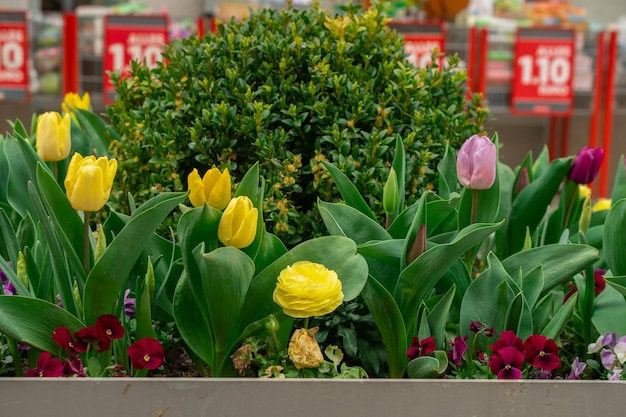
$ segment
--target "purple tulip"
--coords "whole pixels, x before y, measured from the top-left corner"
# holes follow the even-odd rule
[[[495,180],[496,174],[496,146],[488,137],[475,135],[465,141],[458,153],[456,166],[458,179],[462,186],[471,189],[482,190],[491,188]]]
[[[575,158],[570,169],[568,176],[569,179],[579,184],[587,184],[592,183],[598,174],[600,169],[604,154],[604,151],[601,147],[596,149],[587,147],[583,147],[578,153]]]

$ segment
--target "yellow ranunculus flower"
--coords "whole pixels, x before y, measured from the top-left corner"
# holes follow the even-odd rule
[[[610,209],[612,204],[612,200],[610,199],[602,198],[604,199],[600,199],[593,205],[592,209],[592,212],[596,212]]]
[[[189,174],[188,179],[189,198],[191,203],[194,207],[198,207],[206,203],[210,206],[222,211],[228,204],[231,198],[231,179],[227,168],[222,172],[214,166],[206,172],[202,179],[201,179],[196,168]]]
[[[317,368],[323,361],[323,356],[320,347],[315,338],[315,333],[319,330],[318,326],[310,329],[305,329],[303,328],[295,330],[290,340],[287,353],[291,361],[293,362],[297,369],[308,368]]]
[[[240,196],[231,200],[222,215],[218,227],[218,239],[225,245],[241,249],[247,247],[254,241],[256,234],[258,215],[258,210],[253,205],[252,201],[247,196]]]
[[[101,157],[97,159],[92,155],[83,158],[79,153],[75,153],[72,158],[69,165],[64,183],[68,198],[73,208],[84,211],[98,211],[105,205],[109,198],[110,192],[117,168],[117,161],[114,159],[109,160],[105,157]]]
[[[90,96],[88,92],[85,92],[82,98],[76,93],[71,92],[65,94],[63,103],[62,104],[62,111],[67,114],[71,113],[71,108],[76,109],[91,110]]]
[[[57,112],[47,112],[38,116],[37,120],[36,141],[36,146],[37,152],[41,159],[45,161],[54,162],[60,161],[68,157],[71,146],[71,138],[70,134],[71,122],[69,115],[62,116]]]
[[[295,318],[305,318],[313,316],[321,316],[332,312],[342,303],[344,296],[341,283],[335,271],[328,269],[323,265],[307,261],[300,261],[283,269],[279,275],[277,285],[273,294],[273,300],[284,309],[285,314]]]

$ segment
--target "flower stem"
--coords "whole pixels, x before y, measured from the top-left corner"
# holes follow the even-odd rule
[[[309,323],[309,317],[306,317],[304,320],[303,328],[306,329],[308,329]]]
[[[577,190],[578,186],[576,184],[572,191],[566,186],[565,190],[570,191],[570,194],[562,224],[561,232],[563,232],[568,226],[573,208],[578,194]]]
[[[478,197],[478,190],[473,188],[472,193],[472,204],[471,211],[470,224],[474,224],[476,220],[477,211]]]
[[[56,162],[52,162],[51,167],[52,165],[52,171],[53,177],[55,180],[56,182],[58,179],[58,163]]]
[[[90,226],[89,227],[90,212],[85,210],[84,214],[84,218],[83,241],[83,261],[85,272],[88,275],[90,271],[90,258],[89,247],[90,249],[89,240],[89,233],[91,233]]]

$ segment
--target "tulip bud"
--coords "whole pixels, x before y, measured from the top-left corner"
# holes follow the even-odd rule
[[[599,172],[605,151],[601,148],[596,149],[587,147],[583,147],[576,156],[571,166],[568,176],[569,179],[579,184],[588,184],[594,181]]]
[[[412,243],[407,254],[407,264],[411,263],[421,255],[426,249],[426,226],[422,224]]]
[[[582,233],[587,234],[591,219],[591,201],[589,197],[585,197],[581,213],[579,220],[579,229]]]
[[[199,207],[206,203],[210,206],[222,211],[228,204],[231,198],[231,180],[227,167],[222,173],[214,166],[206,172],[202,179],[201,179],[196,168],[189,174],[188,179],[189,198],[191,203],[194,207]]]
[[[19,251],[18,254],[16,273],[17,276],[23,285],[27,288],[29,287],[29,281],[27,269],[26,262],[23,252]]]
[[[583,199],[592,197],[591,196],[591,188],[585,185],[582,185],[582,184],[578,186],[578,191],[579,197]]]
[[[383,189],[383,208],[387,214],[392,215],[396,212],[397,207],[399,198],[398,197],[398,190],[397,177],[394,169],[391,167],[387,181]]]
[[[516,196],[526,187],[529,185],[530,181],[528,171],[526,167],[522,167],[515,185],[514,194]]]
[[[49,162],[57,162],[66,158],[69,154],[71,146],[71,135],[70,137],[71,123],[70,116],[66,115],[62,117],[58,112],[48,112],[42,114],[37,118],[36,145],[37,153],[42,160]]]
[[[85,92],[82,98],[75,92],[70,92],[65,94],[63,103],[62,104],[62,111],[67,114],[71,113],[72,109],[76,109],[91,110],[90,96],[88,92]]]
[[[145,288],[149,291],[149,295],[151,301],[154,297],[155,287],[155,277],[153,265],[150,256],[148,256],[148,260],[147,271],[145,277]]]
[[[218,238],[225,246],[232,246],[240,249],[248,246],[254,241],[256,234],[258,215],[258,210],[253,205],[252,201],[247,196],[241,196],[231,200],[221,217],[218,227]]]
[[[94,261],[97,262],[97,261],[102,255],[107,246],[105,233],[102,227],[99,227],[97,233],[96,244],[94,252]]]
[[[458,153],[457,160],[457,176],[462,186],[471,189],[482,190],[491,188],[495,181],[496,173],[496,146],[488,137],[475,135],[464,142]]]
[[[110,192],[117,168],[117,161],[114,159],[109,160],[105,157],[101,157],[97,159],[92,155],[83,158],[79,153],[75,153],[70,162],[64,183],[69,201],[74,209],[86,211],[98,211],[105,205],[109,198]]]

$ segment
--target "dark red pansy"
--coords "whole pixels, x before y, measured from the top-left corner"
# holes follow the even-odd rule
[[[128,354],[135,369],[146,369],[153,370],[159,367],[163,363],[164,353],[162,346],[155,339],[149,338],[142,338],[128,347]]]

